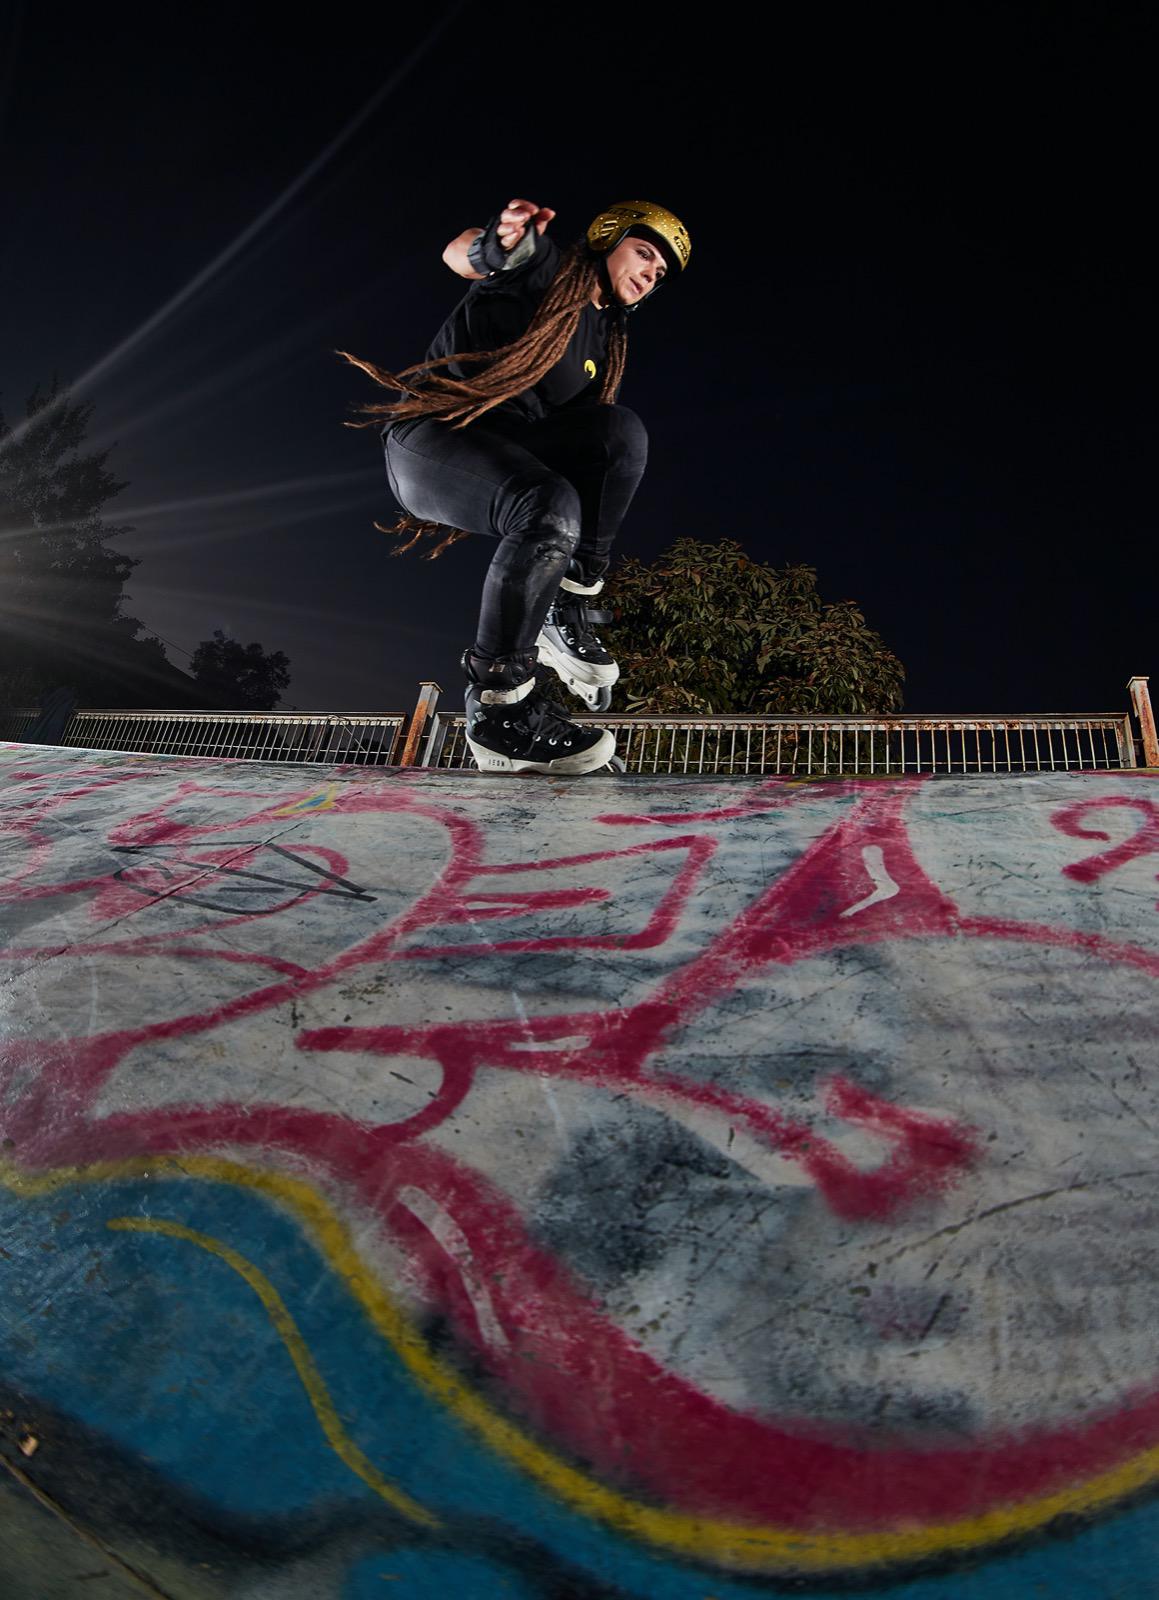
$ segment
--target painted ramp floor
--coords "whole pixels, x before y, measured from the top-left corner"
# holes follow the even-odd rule
[[[0,1443],[8,1503],[58,1530],[76,1582],[8,1542],[0,1563],[5,1600],[135,1591],[174,1597],[718,1600],[873,1589],[900,1600],[1159,1595],[1159,1276],[1159,786],[1144,773],[814,782],[603,777],[553,782],[418,771],[323,770],[4,745],[0,749]]]

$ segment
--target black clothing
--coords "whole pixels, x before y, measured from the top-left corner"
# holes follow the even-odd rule
[[[501,542],[485,578],[476,646],[478,653],[497,657],[532,649],[572,554],[581,561],[587,583],[602,576],[608,565],[612,545],[645,468],[647,437],[638,417],[625,407],[598,405],[590,407],[565,407],[535,423],[485,417],[459,431],[434,418],[404,419],[385,430],[386,468],[394,496],[412,516],[497,537]]]
[[[526,330],[558,268],[561,254],[555,243],[541,235],[534,255],[524,266],[475,281],[436,334],[423,359],[436,361],[461,352],[495,350],[517,340]],[[609,320],[621,314],[616,307],[601,309],[587,304],[562,358],[535,387],[495,408],[488,416],[508,415],[535,421],[563,405],[598,403],[606,367]],[[484,363],[454,364],[440,370],[455,378],[468,378],[486,369]]]
[[[412,517],[498,538],[500,543],[485,579],[474,653],[492,659],[531,652],[572,557],[578,559],[590,584],[606,571],[612,545],[645,468],[648,441],[641,421],[627,408],[598,402],[605,374],[609,320],[621,314],[615,306],[602,310],[586,304],[563,356],[538,384],[460,429],[434,417],[403,418],[382,430],[388,480],[399,505]],[[535,253],[521,266],[474,282],[435,336],[424,359],[498,348],[521,337],[559,267],[560,253],[552,242],[540,236]],[[483,363],[454,364],[443,370],[458,378],[484,371]]]

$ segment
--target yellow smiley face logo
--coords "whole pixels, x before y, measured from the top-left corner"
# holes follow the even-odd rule
[[[586,376],[590,379],[595,378],[597,370],[596,363],[589,358],[584,364],[584,369]]]

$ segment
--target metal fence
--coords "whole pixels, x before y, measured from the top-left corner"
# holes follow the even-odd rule
[[[389,765],[396,758],[407,716],[246,712],[242,713],[84,710],[74,713],[58,743],[64,746],[142,754],[156,753],[308,764],[344,764]],[[0,713],[0,739],[18,741],[27,735],[38,713],[22,709]]]
[[[1139,731],[1137,740],[1128,712],[866,717],[671,717],[608,715],[576,717],[615,731],[619,761],[629,773],[819,777],[843,775],[970,774],[1159,768],[1159,747],[1145,678],[1135,677],[1128,683]],[[78,711],[72,717],[59,743],[79,748],[314,764],[395,765],[460,770],[473,766],[462,714],[439,712],[439,685],[424,681],[413,713],[387,716],[257,712]],[[0,740],[21,740],[31,731],[38,713],[24,709],[0,713]]]
[[[34,709],[18,708],[12,709],[0,710],[0,740],[20,742],[24,740],[40,714]]]
[[[828,718],[715,718],[620,716],[576,717],[616,732],[617,754],[628,772],[721,775],[817,776],[928,773],[972,774],[1072,770],[1114,770],[1137,765],[1129,718],[1122,714],[1084,716]],[[463,717],[435,713],[422,755],[421,765],[457,769],[470,763]]]

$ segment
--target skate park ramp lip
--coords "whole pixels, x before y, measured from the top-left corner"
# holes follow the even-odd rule
[[[475,772],[311,766],[0,744],[0,1453],[22,1533],[0,1561],[10,1593],[34,1571],[63,1585],[81,1537],[116,1582],[140,1577],[165,1594],[371,1595],[388,1579],[432,1595],[567,1592],[697,1600],[901,1583],[912,1600],[1104,1593],[1145,1596],[1156,1548],[1159,1394],[1155,1381],[1159,790],[1147,772],[807,780],[602,774],[521,784]]]

